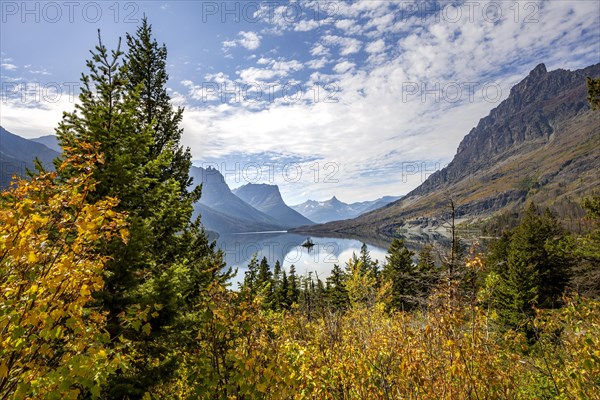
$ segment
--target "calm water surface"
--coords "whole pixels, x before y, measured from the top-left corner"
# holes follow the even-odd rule
[[[353,237],[310,237],[315,244],[310,250],[300,245],[307,240],[307,236],[293,233],[281,232],[264,232],[260,233],[235,234],[221,235],[217,240],[217,246],[224,252],[226,264],[239,272],[233,280],[235,286],[242,281],[248,265],[253,255],[257,253],[258,261],[266,257],[272,269],[278,259],[285,270],[289,273],[289,267],[294,264],[298,275],[306,275],[309,271],[323,280],[328,277],[332,268],[336,264],[345,267],[347,261],[351,258],[353,253],[359,254],[362,244],[366,243],[372,259],[378,260],[380,265],[385,262],[385,258],[390,241],[385,239],[374,240],[369,238]],[[436,241],[443,241],[444,238],[427,235],[423,237],[408,237],[404,238],[406,244],[413,251],[417,252],[424,244]]]

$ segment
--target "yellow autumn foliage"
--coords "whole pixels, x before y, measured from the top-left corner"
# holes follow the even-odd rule
[[[187,355],[180,379],[162,388],[157,398],[244,399],[535,399],[543,398],[600,399],[600,301],[574,298],[563,309],[540,312],[536,320],[540,335],[537,344],[527,345],[524,335],[499,330],[494,321],[494,313],[477,304],[456,297],[458,282],[444,282],[429,300],[429,308],[420,312],[386,312],[383,303],[372,306],[358,305],[343,313],[332,313],[310,319],[296,311],[278,312],[262,311],[259,305],[244,303],[235,306],[236,294],[222,290],[208,301],[211,319],[198,337],[199,352]]]
[[[9,190],[1,193],[0,203],[0,398],[23,399],[36,398],[65,399],[99,395],[100,389],[107,376],[121,366],[123,361],[114,346],[107,346],[109,338],[104,329],[106,317],[91,305],[93,301],[92,295],[103,288],[103,269],[106,259],[97,255],[96,246],[103,240],[119,234],[126,239],[125,216],[112,210],[118,202],[115,198],[107,198],[92,204],[87,202],[87,195],[95,189],[91,171],[94,164],[102,162],[102,158],[94,153],[92,145],[84,144],[85,153],[65,159],[59,168],[70,168],[79,172],[66,182],[58,182],[54,172],[43,172],[29,180],[17,180]]]

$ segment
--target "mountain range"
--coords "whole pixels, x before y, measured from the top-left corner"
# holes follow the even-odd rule
[[[528,200],[543,206],[557,207],[562,203],[575,202],[587,195],[597,192],[600,185],[600,112],[591,110],[587,100],[586,77],[600,77],[600,64],[574,71],[560,69],[548,72],[544,64],[540,64],[511,89],[509,96],[480,121],[462,140],[452,161],[444,168],[432,174],[418,187],[401,199],[381,208],[350,220],[329,223],[305,228],[304,232],[327,232],[396,235],[400,229],[439,227],[443,218],[448,215],[450,199],[455,203],[455,216],[462,222],[468,224],[481,222],[501,213],[519,211]]]
[[[222,233],[260,232],[269,231],[283,231],[294,227],[313,225],[313,221],[285,204],[277,186],[264,184],[248,184],[231,191],[220,172],[211,168],[206,169],[192,166],[190,172],[194,185],[202,184],[202,195],[200,201],[194,205],[194,216],[201,215],[201,221],[207,230]],[[37,157],[47,169],[53,169],[53,160],[59,156],[61,150],[55,135],[47,135],[32,139],[25,139],[0,127],[0,188],[7,187],[15,174],[24,178],[28,169],[32,170],[34,166],[33,160]],[[355,203],[355,207],[346,212],[342,217],[355,216],[356,210],[362,209],[366,210],[378,203],[382,199],[372,202]],[[344,208],[349,205],[339,202]]]
[[[401,196],[385,196],[372,201],[357,202],[349,204],[339,200],[334,196],[326,201],[322,201],[308,200],[301,204],[290,207],[312,221],[319,223],[323,223],[354,218],[362,214],[384,206],[401,198]]]
[[[231,191],[222,174],[217,170],[211,167],[205,168],[193,166],[190,169],[190,175],[193,179],[193,186],[202,184],[202,195],[200,201],[195,204],[195,214],[201,215],[203,225],[208,229],[220,232],[242,232],[275,231],[288,229],[284,223],[258,210],[242,200]]]
[[[53,169],[53,160],[61,154],[57,151],[52,149],[41,143],[26,139],[12,133],[0,126],[0,188],[6,188],[12,180],[13,175],[24,177],[28,169],[33,171],[34,167],[33,159],[38,158],[46,169]]]
[[[305,225],[313,225],[314,222],[302,215],[302,214],[286,205],[281,195],[277,185],[261,184],[256,184],[250,183],[233,190],[234,194],[248,204],[271,217],[276,219],[279,223],[283,224],[287,227],[297,227]]]
[[[40,143],[53,150],[60,153],[62,152],[62,150],[58,142],[56,135],[46,135],[37,138],[29,139],[30,140],[35,142]]]
[[[452,161],[444,168],[432,174],[419,186],[402,198],[387,196],[376,200],[347,204],[334,197],[326,201],[310,201],[290,207],[285,204],[276,185],[248,184],[231,191],[220,171],[191,166],[190,174],[195,185],[202,184],[202,198],[195,206],[195,215],[200,214],[205,228],[222,233],[295,230],[311,233],[372,234],[392,236],[409,228],[439,228],[447,215],[450,199],[455,205],[455,215],[459,221],[468,224],[481,222],[501,213],[518,211],[530,200],[537,204],[557,208],[560,204],[576,202],[584,196],[598,191],[600,179],[600,112],[591,110],[587,101],[586,76],[600,77],[600,64],[574,71],[564,70],[547,71],[545,64],[540,64],[511,89],[509,96],[480,121],[462,140]],[[60,155],[56,137],[49,135],[27,140],[0,127],[0,187],[7,187],[13,174],[24,176],[27,169],[33,169],[36,156],[46,168],[53,168],[52,161]]]

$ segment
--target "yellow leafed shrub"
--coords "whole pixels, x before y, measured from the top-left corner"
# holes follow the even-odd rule
[[[118,352],[107,345],[109,339],[104,330],[105,318],[100,311],[90,306],[92,294],[103,288],[103,267],[106,259],[97,255],[95,247],[105,239],[119,235],[125,240],[127,236],[123,215],[112,210],[118,201],[110,197],[89,205],[86,200],[87,194],[95,189],[91,173],[94,164],[103,160],[93,152],[93,145],[84,145],[88,153],[65,159],[60,168],[73,168],[79,173],[65,182],[57,182],[55,173],[43,172],[29,180],[20,180],[10,189],[1,194],[0,203],[0,398],[44,398],[53,399],[76,398],[82,395],[97,396],[107,376],[121,366],[122,361]]]

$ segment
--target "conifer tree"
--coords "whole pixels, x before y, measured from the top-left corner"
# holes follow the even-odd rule
[[[280,300],[280,309],[290,309],[291,303],[289,296],[289,281],[285,270],[283,270],[282,275],[281,283],[278,288],[279,295],[277,296]]]
[[[156,40],[152,36],[152,27],[144,16],[135,35],[126,34],[128,50],[126,56],[127,68],[126,72],[128,89],[133,90],[141,83],[140,98],[140,103],[138,107],[138,114],[146,123],[152,127],[154,140],[149,149],[151,157],[156,158],[166,152],[170,157],[169,163],[162,166],[161,173],[164,179],[174,178],[179,182],[181,201],[197,201],[199,197],[199,189],[191,192],[187,190],[191,183],[189,172],[191,164],[190,148],[184,149],[180,144],[183,129],[179,127],[183,117],[183,108],[174,109],[166,89],[166,85],[169,78],[166,69],[167,49],[164,44],[159,46]]]
[[[434,248],[430,245],[424,245],[419,252],[417,266],[420,271],[429,271],[435,269],[435,264],[434,257],[432,252]]]
[[[533,307],[551,308],[560,305],[560,299],[568,281],[571,264],[569,257],[562,253],[557,243],[561,243],[564,239],[565,233],[549,210],[545,211],[543,215],[539,215],[535,205],[531,202],[520,223],[510,236],[509,243],[501,243],[496,246],[498,254],[505,254],[506,262],[499,262],[495,268],[500,278],[495,298],[497,302],[498,312],[503,323],[510,328],[517,328],[534,315]]]
[[[326,280],[325,294],[332,309],[339,311],[346,309],[349,305],[349,300],[348,291],[345,285],[346,275],[342,269],[338,264],[334,264],[330,275]]]
[[[433,252],[433,245],[424,245],[419,252],[418,260],[416,268],[417,272],[417,283],[416,292],[420,301],[425,301],[427,298],[430,292],[435,286],[439,279],[439,272],[436,267]]]
[[[270,269],[270,266],[266,257],[263,257],[259,265],[257,277],[256,282],[257,289],[260,294],[263,298],[263,309],[271,309],[273,306],[273,275]]]
[[[300,289],[300,282],[296,274],[296,269],[294,263],[290,267],[288,281],[289,284],[288,289],[287,300],[290,306],[299,301]]]
[[[572,286],[579,293],[584,295],[596,297],[600,295],[600,196],[592,196],[584,199],[582,203],[583,208],[587,210],[587,219],[594,223],[594,228],[588,233],[580,237],[576,238],[572,244],[572,253],[577,258],[576,269],[573,274],[573,279]]]
[[[284,298],[283,294],[281,290],[282,280],[282,271],[280,263],[278,259],[275,264],[273,269],[272,286],[271,291],[272,289],[272,308],[275,310],[280,310],[283,304]]]
[[[367,246],[365,242],[361,246],[360,255],[360,259],[362,263],[363,273],[367,270],[372,270],[373,275],[377,280],[379,273],[379,268],[378,261],[373,261]]]
[[[263,288],[266,284],[271,282],[272,277],[272,273],[266,257],[263,257],[259,265],[257,277],[257,284],[259,288]]]
[[[132,368],[108,384],[106,396],[112,398],[140,398],[153,386],[168,379],[176,369],[178,345],[190,345],[191,340],[180,337],[181,323],[189,327],[194,323],[188,314],[193,310],[199,294],[210,281],[224,279],[220,272],[223,265],[221,255],[216,253],[197,223],[191,224],[192,204],[200,193],[187,194],[189,163],[178,164],[178,171],[173,168],[174,155],[179,147],[178,136],[171,136],[168,146],[156,147],[157,139],[155,129],[157,122],[169,118],[168,97],[163,96],[161,105],[144,100],[142,93],[147,81],[132,82],[130,68],[124,61],[119,47],[110,53],[100,41],[87,64],[90,73],[81,75],[83,86],[75,112],[66,113],[57,130],[57,135],[66,157],[80,153],[80,142],[97,143],[97,151],[104,156],[105,162],[95,167],[93,174],[98,183],[92,200],[110,196],[121,200],[116,210],[128,213],[130,240],[126,246],[115,240],[108,241],[100,247],[100,253],[108,258],[105,289],[97,296],[98,304],[108,312],[108,329],[113,340],[123,335],[133,341],[136,353],[143,353],[145,357],[137,357]],[[121,315],[134,312],[148,313],[144,336],[131,327],[123,326]],[[147,67],[164,69],[164,65],[157,61],[167,56],[159,54]],[[60,172],[61,179],[68,179],[74,172],[67,168]],[[178,131],[179,118],[172,118],[169,130]],[[130,54],[155,51],[151,49],[130,48]],[[141,114],[142,107],[153,116],[149,119]],[[154,112],[155,107],[162,109],[162,113]]]
[[[382,272],[383,279],[390,284],[391,294],[390,307],[399,310],[410,310],[416,305],[417,283],[417,271],[415,266],[412,261],[413,252],[408,250],[401,239],[394,239],[388,250],[388,254]]]
[[[600,78],[595,78],[587,77],[588,96],[587,98],[593,110],[600,110]]]
[[[301,287],[299,301],[298,305],[310,321],[313,316],[314,310],[314,284],[311,271],[305,276],[301,277]]]
[[[248,265],[247,270],[244,275],[244,281],[240,285],[240,289],[246,293],[251,299],[255,296],[258,290],[258,265],[257,254],[255,253],[251,259]]]
[[[362,262],[363,274],[368,269],[370,269],[372,263],[372,259],[368,250],[366,243],[362,243],[360,251],[360,259]]]

